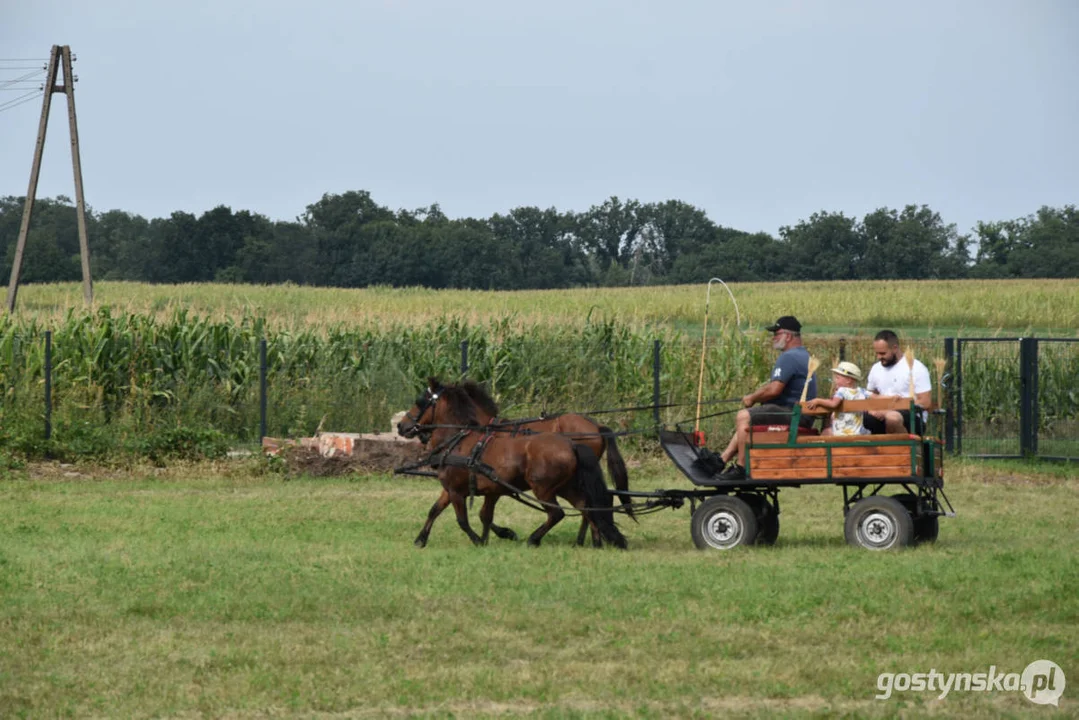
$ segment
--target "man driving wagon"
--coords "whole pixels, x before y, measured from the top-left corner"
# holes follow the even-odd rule
[[[801,336],[801,323],[793,316],[782,316],[772,325],[764,329],[772,333],[773,348],[780,351],[767,382],[755,391],[742,398],[743,409],[736,414],[735,431],[728,445],[720,455],[722,462],[730,465],[717,479],[735,481],[745,478],[745,448],[751,425],[790,425],[793,408],[803,399],[814,400],[817,395],[816,379],[809,374],[810,356]],[[810,428],[815,418],[807,415],[801,418],[800,426]]]

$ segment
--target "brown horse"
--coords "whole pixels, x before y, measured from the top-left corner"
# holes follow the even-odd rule
[[[444,491],[430,511],[426,522],[415,542],[420,548],[426,545],[433,524],[448,502],[453,504],[460,528],[477,544],[485,544],[492,526],[494,506],[500,496],[529,489],[546,510],[547,519],[528,539],[529,545],[538,545],[545,534],[565,516],[556,498],[561,497],[580,510],[603,538],[617,547],[626,548],[626,540],[614,523],[612,501],[603,479],[598,460],[590,448],[553,433],[529,433],[509,435],[484,428],[495,418],[477,405],[462,386],[442,385],[436,378],[430,378],[428,389],[398,427],[402,435],[414,435],[420,426],[435,426],[428,441],[428,446],[441,452],[438,475]],[[464,498],[471,493],[483,496],[484,502],[480,512],[482,535],[477,535],[469,525]]]
[[[600,458],[607,456],[607,468],[616,489],[622,491],[628,491],[628,473],[613,430],[584,415],[567,413],[527,420],[509,420],[498,417],[500,413],[499,406],[480,384],[470,381],[466,381],[460,385],[481,410],[495,418],[491,426],[502,432],[551,432],[564,435],[577,444],[587,445]],[[492,524],[492,530],[499,538],[514,539],[516,534],[510,529]],[[583,516],[577,539],[577,545],[583,546],[585,536],[591,524]],[[625,494],[619,496],[624,507],[624,512],[635,521],[631,499]],[[592,525],[593,544],[597,546],[601,543],[598,530]]]
[[[628,473],[613,431],[608,427],[600,425],[590,418],[577,414],[563,414],[531,420],[507,420],[498,417],[500,413],[499,406],[481,385],[473,381],[464,381],[458,386],[466,392],[480,412],[495,419],[488,425],[488,429],[506,433],[553,432],[564,435],[577,444],[587,445],[600,459],[606,453],[608,469],[617,490],[628,490]],[[430,448],[431,430],[419,427],[415,423],[406,421],[398,424],[398,432],[404,436],[417,436]],[[594,547],[601,545],[601,536],[597,528],[583,516],[576,544],[583,547],[586,534],[591,526]],[[516,533],[511,529],[491,522],[490,529],[497,537],[510,540],[517,539]],[[449,505],[449,496],[444,492],[432,509],[437,515]],[[625,495],[621,495],[624,512],[635,520],[631,500]],[[416,409],[426,404],[426,395],[416,399]],[[429,378],[431,384],[442,386],[436,378]],[[417,417],[410,414],[406,414],[406,418]],[[498,499],[491,499],[492,505]]]
[[[527,420],[508,420],[499,418],[499,407],[482,386],[474,382],[466,381],[460,385],[484,412],[495,418],[494,425],[501,430],[513,432],[523,431],[540,432],[551,432],[565,435],[575,443],[586,445],[601,459],[606,455],[608,472],[617,490],[628,491],[628,473],[613,430],[584,415],[567,413]],[[627,515],[633,518],[632,503],[629,497],[622,495],[621,500]]]

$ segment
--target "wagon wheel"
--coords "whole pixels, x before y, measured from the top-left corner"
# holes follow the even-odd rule
[[[748,493],[736,496],[746,502],[755,513],[758,524],[758,531],[755,544],[760,545],[774,545],[778,537],[780,526],[779,516],[774,507],[763,495]]]
[[[913,519],[914,531],[914,544],[927,543],[935,543],[939,534],[939,517],[935,515],[924,515],[919,517],[917,497],[911,493],[902,493],[892,496],[897,500],[909,511]]]
[[[894,498],[875,495],[861,499],[850,508],[845,521],[845,536],[848,543],[873,550],[885,550],[912,545],[914,537],[914,525],[912,517],[902,503]]]
[[[756,539],[758,531],[757,517],[752,508],[743,500],[737,497],[723,495],[710,498],[701,504],[693,514],[691,521],[691,532],[694,543],[698,549],[714,549],[725,550],[741,545],[752,545]]]

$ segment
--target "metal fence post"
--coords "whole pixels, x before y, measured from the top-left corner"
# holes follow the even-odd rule
[[[660,411],[659,407],[660,397],[660,366],[661,360],[660,356],[661,340],[655,339],[653,347],[653,411],[654,421],[657,426],[660,422]]]
[[[469,341],[466,339],[461,342],[461,358],[460,373],[463,378],[468,373],[468,351]]]
[[[259,346],[259,354],[260,376],[259,384],[260,400],[260,446],[267,433],[267,342],[265,338],[261,338]]]
[[[947,398],[945,404],[945,450],[950,453],[954,451],[954,439],[955,431],[953,394],[949,389],[947,393]],[[954,373],[955,363],[955,343],[954,338],[945,338],[944,343],[944,352],[947,369]],[[943,392],[945,388],[939,388],[937,392]],[[943,383],[943,377],[939,380]]]
[[[1031,398],[1031,430],[1030,445],[1032,455],[1036,456],[1038,452],[1038,446],[1040,419],[1039,394],[1039,340],[1031,337],[1030,342],[1031,348],[1030,352]]]
[[[45,333],[45,360],[44,383],[45,405],[45,440],[51,439],[52,425],[51,420],[52,402],[52,332],[47,330]]]
[[[956,454],[962,454],[963,420],[963,396],[962,383],[963,361],[963,341],[960,337],[956,343],[955,364],[953,373],[954,401],[955,410],[954,414],[955,432],[955,450]]]
[[[1036,451],[1036,407],[1037,385],[1037,340],[1033,338],[1020,338],[1020,454],[1025,457],[1032,457]]]

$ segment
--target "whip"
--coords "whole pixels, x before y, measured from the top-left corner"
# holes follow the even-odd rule
[[[736,313],[736,324],[740,328],[740,314],[733,294],[727,285],[720,278],[711,278],[707,284],[706,301],[702,334],[702,347],[700,365],[696,413],[694,430],[692,434],[693,443],[699,447],[704,445],[704,436],[699,430],[701,411],[700,413],[703,390],[703,381],[706,353],[708,318],[710,303],[710,290],[713,282],[718,282],[726,289],[734,305]]]

